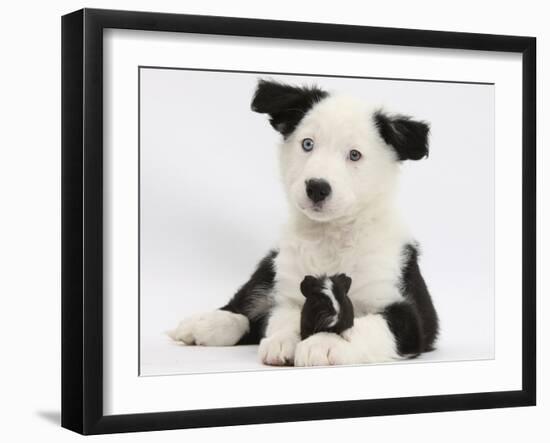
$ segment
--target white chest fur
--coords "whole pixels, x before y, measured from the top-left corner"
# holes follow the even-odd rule
[[[304,299],[298,288],[305,275],[331,275],[343,272],[352,278],[352,285],[349,294],[357,315],[378,312],[389,304],[401,299],[399,288],[403,258],[403,247],[410,239],[393,213],[386,213],[375,217],[363,217],[337,224],[326,224],[312,223],[302,220],[293,220],[287,227],[279,246],[279,254],[275,261],[276,277],[274,292],[276,302],[302,306]]]

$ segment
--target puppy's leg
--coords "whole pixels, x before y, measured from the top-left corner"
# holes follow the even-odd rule
[[[297,306],[289,305],[275,307],[269,319],[265,336],[260,343],[259,352],[260,359],[264,364],[279,366],[293,364],[296,346],[300,340],[300,310]]]
[[[215,310],[215,311],[199,314],[188,318],[182,321],[175,330],[169,332],[169,336],[173,339],[189,345],[216,346],[228,346],[235,345],[249,330],[249,322],[246,316],[222,310]]]
[[[344,333],[344,337],[348,340],[353,347],[357,363],[368,363],[389,361],[416,356],[425,350],[425,336],[419,314],[415,306],[407,301],[401,301],[389,305],[379,314],[370,314],[356,319],[354,327]]]
[[[175,340],[190,345],[217,346],[229,346],[237,344],[245,344],[258,343],[265,329],[266,318],[272,306],[272,291],[275,274],[273,262],[277,255],[277,251],[271,251],[260,263],[248,282],[240,288],[228,304],[218,310],[193,316],[182,321],[175,330],[170,332],[169,336]]]
[[[296,350],[295,362],[296,366],[320,366],[388,362],[417,355],[424,350],[425,344],[420,320],[415,308],[412,304],[404,302],[390,304],[381,314],[369,314],[355,319],[354,326],[346,331],[341,336],[331,333],[321,333],[315,334],[299,344]]]
[[[295,366],[324,366],[335,365],[352,364],[356,363],[356,356],[353,348],[349,342],[336,333],[326,332],[319,332],[309,337],[297,345],[294,362]]]

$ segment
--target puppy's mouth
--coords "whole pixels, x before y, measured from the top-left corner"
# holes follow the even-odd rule
[[[316,213],[321,213],[323,212],[326,205],[325,206],[323,202],[317,203],[313,203],[310,202],[306,203],[298,203],[298,206],[301,211],[308,212],[310,211]]]
[[[318,203],[311,205],[310,209],[314,212],[319,213],[323,212],[323,207],[324,207],[323,203]]]
[[[333,217],[332,211],[329,210],[324,202],[314,203],[309,202],[307,203],[300,203],[297,205],[299,210],[305,215],[309,218],[315,221],[330,221]]]

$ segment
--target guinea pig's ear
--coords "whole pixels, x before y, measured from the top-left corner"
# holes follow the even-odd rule
[[[251,105],[251,109],[255,112],[269,115],[271,125],[286,138],[291,134],[300,122],[305,114],[317,103],[327,96],[328,93],[316,87],[297,87],[273,81],[261,79],[258,83]]]
[[[428,156],[429,152],[428,140],[430,128],[428,123],[421,121],[414,120],[410,117],[401,115],[389,115],[381,111],[377,111],[374,115],[374,121],[380,135],[386,144],[390,145],[396,152],[399,160],[418,160]]]
[[[315,288],[317,284],[317,280],[314,276],[308,275],[307,275],[302,281],[300,285],[300,289],[302,293],[306,298],[310,296],[314,291]]]
[[[352,279],[348,276],[345,274],[337,274],[334,278],[337,280],[340,286],[345,292],[346,295],[349,291],[352,283]]]

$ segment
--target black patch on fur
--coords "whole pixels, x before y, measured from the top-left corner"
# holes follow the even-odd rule
[[[399,160],[418,160],[428,156],[429,152],[428,141],[430,128],[428,123],[414,120],[407,116],[400,115],[390,116],[378,110],[374,115],[374,120],[376,125],[383,140],[389,145],[393,147],[397,154]]]
[[[301,312],[301,338],[304,339],[318,332],[333,332],[339,334],[352,327],[354,322],[354,312],[352,303],[347,295],[352,282],[351,278],[344,274],[337,274],[330,277],[333,286],[332,291],[340,307],[340,311],[335,325],[329,326],[336,314],[336,312],[330,299],[327,295],[323,293],[325,276],[318,277],[306,276],[301,283],[300,287],[302,294],[307,298]]]
[[[421,327],[421,321],[415,308],[412,304],[408,302],[398,302],[386,307],[383,314],[395,338],[397,346],[398,353],[403,356],[416,356],[424,351],[424,342]]]
[[[268,317],[273,305],[271,294],[274,284],[275,273],[274,266],[274,261],[279,252],[273,249],[263,258],[250,278],[236,293],[226,306],[220,309],[244,315],[248,318],[250,327],[248,332],[240,340],[237,345],[249,344],[258,344],[264,335]]]
[[[405,301],[392,304],[385,309],[383,314],[387,321],[390,329],[395,337],[398,351],[400,355],[415,356],[423,352],[432,350],[439,330],[439,320],[426,284],[421,274],[418,262],[419,253],[416,247],[410,244],[405,246],[403,253],[406,258],[401,278],[401,290]]]
[[[328,96],[327,92],[313,86],[309,87],[297,87],[273,81],[263,80],[259,80],[251,105],[252,110],[259,113],[268,114],[270,118],[270,124],[286,138],[293,132],[304,116],[315,104]]]

